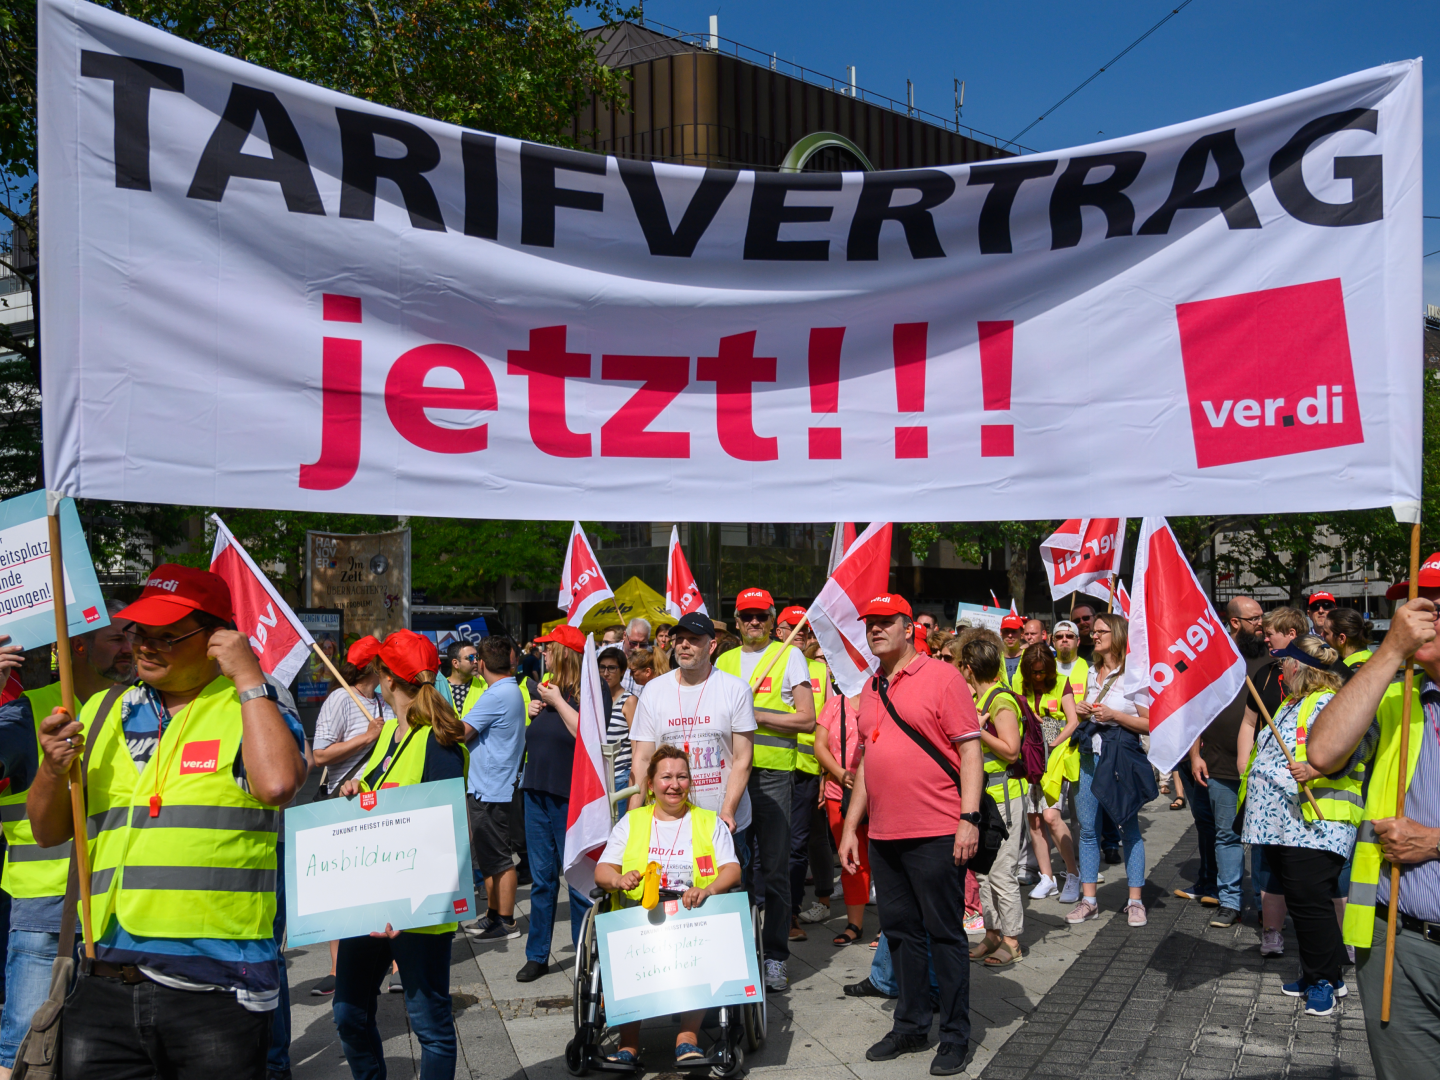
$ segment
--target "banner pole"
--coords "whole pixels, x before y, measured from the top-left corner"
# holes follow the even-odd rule
[[[1258,710],[1284,754],[1288,764],[1294,765],[1296,760],[1281,736],[1248,673],[1246,683]],[[1299,790],[1304,793],[1318,820],[1326,820],[1322,811],[1309,788],[1306,784],[1298,784]]]
[[[1398,918],[1401,866],[1392,862],[1391,867],[1384,971],[1382,988],[1381,1023],[1389,1023],[1392,992],[1395,946]],[[1399,772],[1397,788],[1396,817],[1403,817],[1405,812],[1410,727],[1414,684],[1413,656],[1405,659],[1399,753]],[[1420,521],[1412,525],[1410,552],[1410,570],[1407,603],[1418,597],[1418,578],[1420,558]]]
[[[1112,574],[1107,602],[1107,614],[1113,613],[1113,608],[1116,591],[1116,587],[1118,580],[1118,570]]]
[[[312,641],[311,646],[312,651],[320,658],[335,678],[347,691],[356,705],[369,722],[375,722],[375,718],[370,714],[363,701],[354,689],[344,678],[334,664],[317,643]]]
[[[772,670],[779,658],[784,653],[784,649],[789,646],[801,627],[805,625],[808,619],[808,611],[793,628],[782,644],[782,649],[777,652],[763,669],[758,669],[756,674],[751,679],[750,688],[753,695],[756,688]]]
[[[59,514],[61,497],[47,491],[47,512],[49,536],[49,546],[56,631],[57,660],[63,707],[73,720],[77,717],[74,693],[74,681],[64,586],[64,571]],[[69,786],[73,826],[73,848],[76,860],[79,885],[82,931],[86,957],[95,958],[91,906],[91,879],[84,789],[83,752],[75,755],[70,767]],[[83,751],[84,735],[79,738],[78,748]]]

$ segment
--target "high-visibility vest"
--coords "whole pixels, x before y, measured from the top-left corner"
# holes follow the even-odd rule
[[[425,726],[410,728],[398,748],[389,753],[399,721],[391,719],[386,722],[369,758],[356,777],[362,790],[367,791],[414,785],[422,782],[426,758],[432,747],[437,746],[432,728]],[[421,928],[410,928],[406,933],[445,934],[453,933],[458,927],[458,921]],[[463,759],[462,775],[468,775],[469,753],[463,744],[459,744]],[[381,768],[381,774],[373,786],[366,780],[377,767]]]
[[[753,735],[753,767],[783,771],[792,771],[796,764],[798,741],[796,733],[779,731],[761,724]],[[781,643],[772,641],[757,660],[757,671],[770,666],[770,671],[753,692],[755,708],[787,713],[795,712],[794,706],[785,704],[782,695],[783,677],[788,657],[780,654],[771,667],[771,657],[787,650]],[[740,678],[742,649],[736,648],[721,655],[714,666],[719,670]]]
[[[1008,777],[1007,771],[1013,763],[1007,761],[987,746],[983,746],[983,764],[987,779],[986,791],[1000,804],[1028,792],[1028,783],[1025,779]],[[989,693],[979,710],[988,718],[990,706],[996,695],[1005,694],[1006,686],[995,686]],[[1012,699],[1009,703],[1016,717],[1017,727],[1023,742],[1024,728],[1023,713],[1019,704]]]
[[[797,746],[796,771],[803,774],[818,775],[821,771],[814,754],[815,734],[811,733],[798,733]],[[807,660],[817,717],[825,697],[826,683],[828,676],[827,666],[823,660]]]
[[[693,880],[694,887],[704,888],[717,879],[719,868],[715,862],[715,852],[713,840],[717,816],[716,812],[697,807],[687,803],[691,820]],[[622,857],[621,874],[638,871],[643,875],[650,860],[649,844],[655,808],[653,803],[631,811],[627,816],[629,835]],[[641,899],[644,884],[643,879],[633,890],[626,890],[625,896],[637,901]]]
[[[467,712],[478,697],[489,687],[483,678],[476,676],[471,679],[465,699],[464,708]],[[462,714],[454,699],[454,688],[447,678],[443,680],[437,680],[436,687],[441,690],[442,695],[456,712],[458,716]]]
[[[1089,670],[1090,666],[1087,661],[1077,655],[1068,677],[1057,671],[1057,677],[1068,678],[1074,696],[1077,701],[1084,699],[1086,691]]]
[[[1373,820],[1395,817],[1399,779],[1399,755],[1403,702],[1403,683],[1398,675],[1382,697],[1375,715],[1380,727],[1380,737],[1369,771],[1369,782],[1352,858],[1350,888],[1341,933],[1346,944],[1364,948],[1371,948],[1379,880],[1387,865],[1373,826]],[[1412,693],[1407,760],[1404,767],[1407,786],[1413,781],[1423,739],[1430,737],[1420,697],[1420,685],[1417,677]],[[1395,903],[1397,898],[1392,895],[1389,902]]]
[[[1064,689],[1068,682],[1067,677],[1058,675],[1053,685],[1042,693],[1037,700],[1033,694],[1028,694],[1021,672],[1017,672],[1014,690],[1017,696],[1025,699],[1037,715],[1047,715],[1063,719],[1063,709],[1061,703]]]
[[[1369,649],[1363,649],[1343,658],[1343,662],[1346,666],[1353,667],[1358,667],[1373,656],[1373,650]]]
[[[1022,679],[1022,670],[1020,665],[1017,665],[1013,678],[1009,673],[1005,655],[1002,650],[999,673],[999,683],[1005,687],[1019,692],[1019,685]]]
[[[1364,803],[1363,790],[1368,763],[1360,761],[1344,776],[1334,779],[1323,776],[1309,782],[1307,786],[1319,805],[1326,821],[1357,824],[1362,820]],[[1323,690],[1306,695],[1299,703],[1296,721],[1296,744],[1292,751],[1297,762],[1306,761],[1309,722],[1322,702],[1333,696],[1333,691]],[[1256,738],[1237,797],[1243,801],[1247,789],[1249,772],[1258,754],[1259,740]],[[1314,809],[1308,800],[1300,793],[1302,815],[1307,822],[1317,821]]]
[[[169,720],[149,760],[138,772],[123,731],[123,716],[147,701],[143,685],[125,692],[103,719],[95,716],[105,695],[93,695],[82,710],[83,723],[95,739],[86,778],[92,877],[91,924],[104,934],[113,915],[128,933],[137,937],[253,940],[272,937],[276,906],[276,850],[280,811],[238,786],[233,771],[243,732],[240,701],[233,683],[222,675],[206,686],[197,698]],[[152,817],[152,800],[159,787],[162,803]]]
[[[7,845],[2,879],[5,891],[15,898],[28,898],[61,896],[65,893],[71,842],[43,849],[36,844],[26,812],[27,789],[16,791],[8,784],[0,798],[0,820]],[[54,683],[38,689],[22,692],[29,702],[36,731],[37,762],[43,758],[43,751],[39,749],[39,730],[41,722],[62,704],[60,684]]]

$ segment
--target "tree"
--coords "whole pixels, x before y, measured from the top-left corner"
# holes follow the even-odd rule
[[[1048,519],[1027,521],[935,523],[916,523],[909,526],[908,531],[912,552],[917,560],[923,560],[938,540],[949,540],[955,548],[957,556],[967,562],[982,563],[987,552],[1003,548],[1008,549],[1009,559],[1006,569],[1010,597],[1014,600],[1017,611],[1024,612],[1026,608],[1027,579],[1031,568],[1031,550],[1052,534],[1061,521]]]

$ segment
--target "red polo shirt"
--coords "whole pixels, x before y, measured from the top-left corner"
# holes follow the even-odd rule
[[[897,726],[880,700],[872,678],[860,695],[858,725],[864,744],[864,767],[871,839],[886,840],[955,834],[962,805],[954,783],[926,752]],[[940,750],[959,774],[961,760],[954,744],[980,736],[980,724],[968,686],[953,665],[918,654],[904,669],[889,679],[887,693],[891,702],[908,724]]]

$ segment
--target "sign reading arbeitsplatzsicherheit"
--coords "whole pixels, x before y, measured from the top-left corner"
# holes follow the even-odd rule
[[[56,641],[54,602],[46,492],[42,490],[0,502],[0,634],[10,635],[12,643],[31,650]],[[66,611],[69,634],[78,634],[107,625],[109,619],[73,499],[64,498],[59,503]]]

